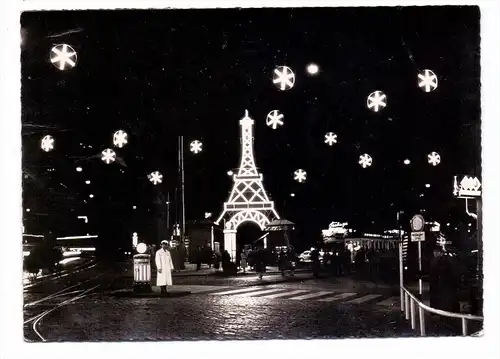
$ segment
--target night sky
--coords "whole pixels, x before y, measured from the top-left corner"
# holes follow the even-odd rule
[[[331,221],[346,221],[360,230],[377,231],[396,227],[396,212],[403,209],[408,217],[423,209],[427,218],[445,222],[463,211],[463,203],[452,198],[453,174],[480,174],[479,9],[474,7],[363,8],[39,12],[24,13],[21,18],[24,40],[22,47],[23,201],[31,210],[24,218],[29,231],[42,231],[41,220],[46,220],[65,234],[76,231],[75,215],[88,214],[92,233],[111,228],[129,241],[128,233],[148,225],[159,212],[155,202],[170,192],[172,202],[178,185],[177,162],[177,135],[185,135],[186,220],[203,219],[206,211],[218,218],[233,183],[226,172],[238,168],[240,156],[239,122],[247,108],[255,123],[255,159],[269,196],[274,200],[279,214],[297,224],[297,238],[307,242],[318,238]],[[49,50],[57,43],[68,43],[79,53],[77,67],[62,73],[49,62]],[[112,133],[120,128],[129,134],[129,145],[116,151],[127,166],[105,164],[95,155],[112,145]],[[296,73],[295,87],[288,91],[279,91],[271,81],[274,68],[287,65]],[[417,86],[417,72],[431,68],[440,78],[437,90],[427,94]],[[387,94],[388,106],[377,114],[366,108],[367,96],[377,89]],[[274,130],[265,125],[266,114],[276,108],[284,114],[284,126]],[[39,149],[41,138],[48,133],[55,138],[56,149],[48,154]],[[164,175],[164,182],[155,188],[145,176],[156,169]],[[434,150],[441,154],[441,164],[435,168],[427,163],[427,154]],[[372,155],[373,166],[364,170],[357,162],[363,152]],[[189,143],[196,138],[203,143],[203,151],[196,156],[189,152]],[[293,172],[300,167],[308,173],[305,185],[294,181]],[[331,148],[324,143],[324,134],[331,131],[338,135],[338,143]],[[318,76],[307,75],[306,66],[312,61],[321,68]],[[402,165],[405,158],[412,160],[409,166]],[[83,166],[83,173],[76,172],[76,166]]]

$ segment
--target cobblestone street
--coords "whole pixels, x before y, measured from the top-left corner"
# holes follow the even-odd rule
[[[295,301],[242,296],[216,296],[204,293],[177,298],[123,299],[108,297],[91,297],[64,307],[45,319],[41,331],[47,341],[105,341],[128,340],[204,340],[265,339],[309,339],[332,338],[414,336],[408,325],[397,311],[374,311],[371,306],[362,307],[314,301]]]

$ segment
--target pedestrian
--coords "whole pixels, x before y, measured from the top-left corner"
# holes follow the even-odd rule
[[[311,251],[310,256],[310,258],[312,262],[312,268],[314,277],[318,278],[319,277],[320,267],[321,266],[320,261],[320,255],[319,251],[315,248]]]
[[[245,272],[246,274],[247,260],[247,256],[244,250],[242,250],[240,256],[240,266],[242,269],[244,274]]]
[[[155,258],[155,262],[157,269],[157,286],[159,286],[162,294],[167,294],[167,286],[172,285],[172,279],[171,272],[173,268],[173,264],[172,259],[170,253],[168,249],[168,243],[165,239],[161,243],[161,247],[156,253]]]

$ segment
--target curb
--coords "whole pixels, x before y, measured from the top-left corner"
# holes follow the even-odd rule
[[[132,289],[124,289],[126,290],[121,289],[108,293],[108,295],[120,298],[174,298],[186,296],[193,294],[189,291],[170,291],[164,294],[157,292],[153,291],[149,292],[136,292]]]

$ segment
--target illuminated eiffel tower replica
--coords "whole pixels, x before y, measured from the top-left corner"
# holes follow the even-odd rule
[[[247,109],[244,117],[240,120],[241,132],[241,160],[238,174],[233,176],[233,185],[231,193],[228,200],[224,204],[224,209],[221,215],[215,223],[218,224],[224,219],[224,248],[230,255],[233,262],[236,258],[236,234],[238,226],[245,222],[255,222],[263,231],[268,223],[276,219],[280,219],[274,207],[274,202],[270,201],[263,186],[263,178],[262,174],[258,173],[255,163],[253,151],[253,128],[254,120],[249,117]]]

